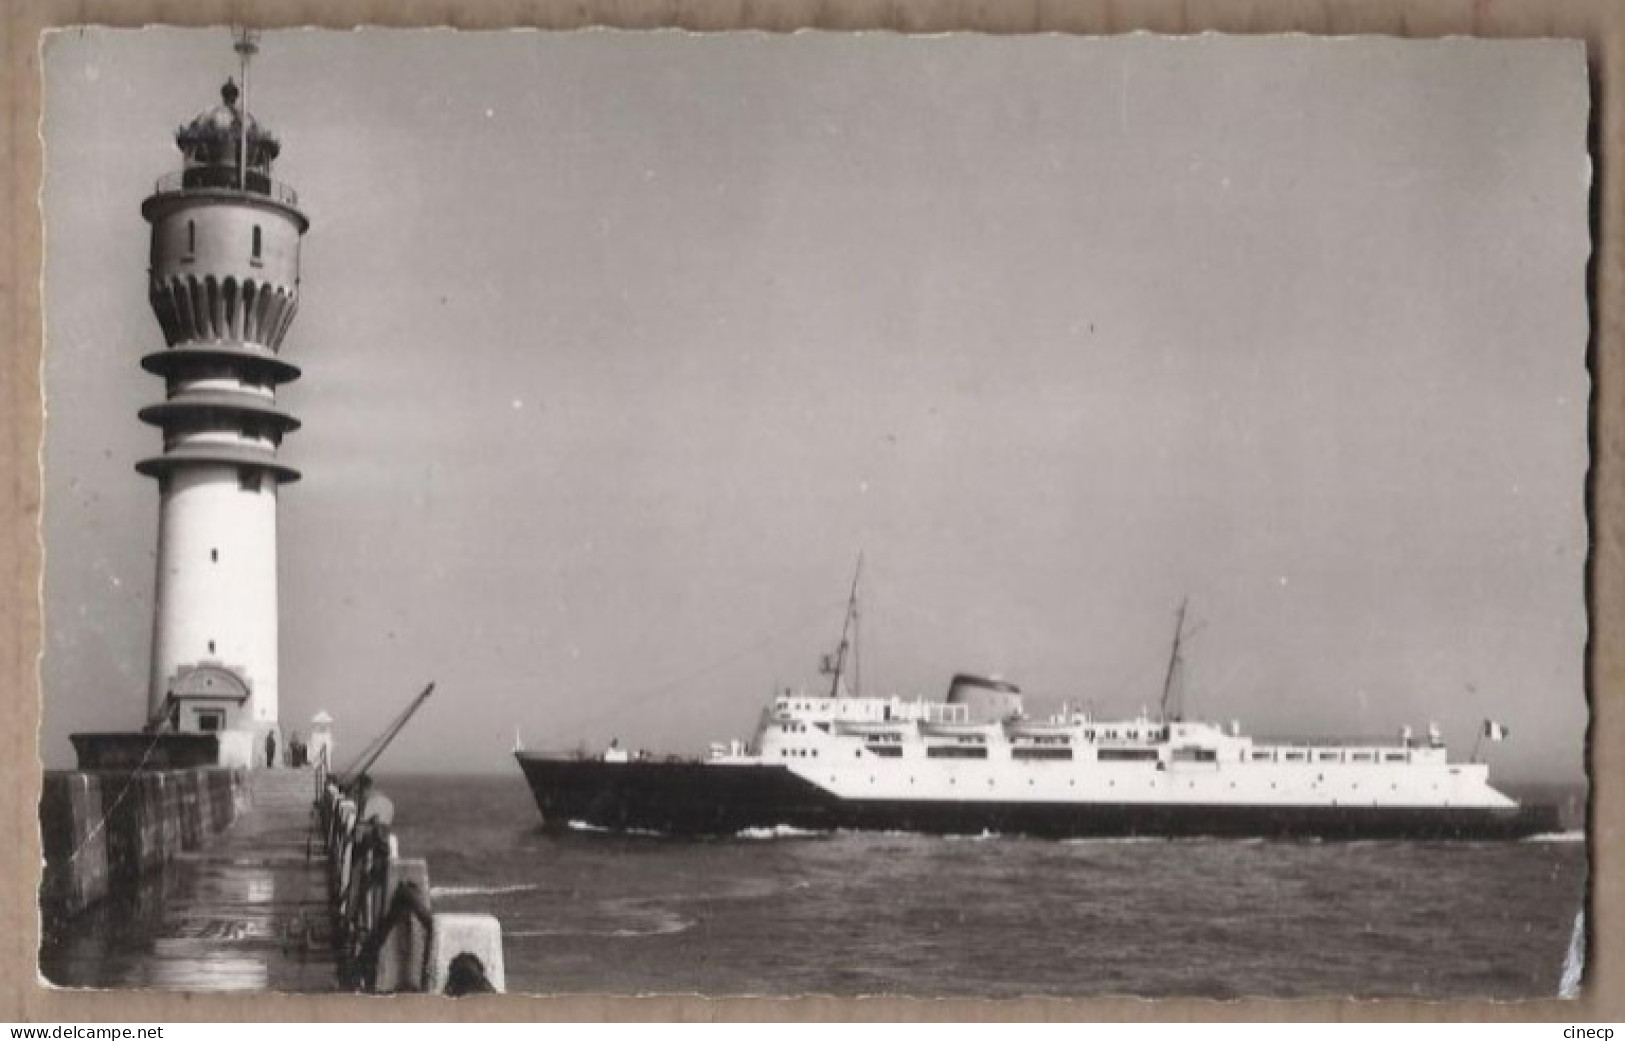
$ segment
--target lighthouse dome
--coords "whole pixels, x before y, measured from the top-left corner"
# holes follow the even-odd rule
[[[240,92],[234,81],[229,79],[221,90],[221,103],[201,112],[190,122],[176,131],[176,142],[186,159],[187,166],[235,166],[239,161],[240,135],[246,114],[247,136],[247,165],[252,170],[267,172],[280,151],[280,143],[275,134],[260,124],[253,115],[242,113],[238,103]]]

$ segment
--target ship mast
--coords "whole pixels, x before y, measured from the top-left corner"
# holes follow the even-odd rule
[[[1188,603],[1188,595],[1182,601],[1177,614],[1176,626],[1162,692],[1160,710],[1161,722],[1165,724],[1170,721],[1169,707],[1177,669],[1181,663],[1181,644],[1184,633],[1184,624]],[[1179,718],[1178,713],[1172,719]]]
[[[858,607],[857,594],[864,554],[860,551],[852,583],[842,629],[841,639],[832,663],[826,655],[824,668],[831,676],[830,698],[838,697],[849,649],[852,653],[854,679],[852,691],[856,697],[859,693],[860,676],[858,672],[857,639]]]

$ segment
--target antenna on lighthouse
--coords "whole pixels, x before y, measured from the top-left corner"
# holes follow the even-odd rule
[[[238,113],[239,135],[238,164],[239,168],[239,189],[246,191],[247,154],[248,144],[249,81],[249,67],[251,58],[258,53],[259,32],[240,25],[233,27],[234,49],[239,55],[241,87],[241,100]]]

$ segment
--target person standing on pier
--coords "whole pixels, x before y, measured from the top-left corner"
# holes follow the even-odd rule
[[[277,746],[275,730],[267,731],[265,744],[266,764],[267,769],[275,767]]]

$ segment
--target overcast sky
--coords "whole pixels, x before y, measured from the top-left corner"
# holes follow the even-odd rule
[[[431,678],[440,691],[386,759],[389,769],[506,770],[516,727],[532,748],[608,742],[687,752],[748,731],[774,686],[817,684],[816,660],[835,643],[854,560],[864,550],[864,692],[940,695],[956,670],[1021,681],[1036,711],[1089,699],[1102,714],[1155,707],[1178,602],[1188,594],[1201,631],[1188,643],[1188,711],[1267,734],[1389,734],[1436,719],[1463,757],[1485,716],[1512,727],[1493,759],[1510,778],[1576,779],[1582,773],[1586,429],[1587,91],[1580,43],[1202,38],[1037,38],[303,31],[266,34],[252,80],[254,112],[284,140],[275,176],[294,185],[308,214],[301,311],[282,349],[306,374],[279,397],[304,422],[282,451],[306,476],[280,497],[282,723],[293,730],[322,708],[335,715],[342,763]],[[237,68],[224,30],[59,33],[45,47],[47,166],[46,763],[70,764],[69,731],[137,726],[144,712],[157,518],[157,486],[131,469],[161,441],[135,414],[163,392],[137,361],[162,341],[145,299],[147,228],[138,210],[154,179],[180,165],[172,136]]]

